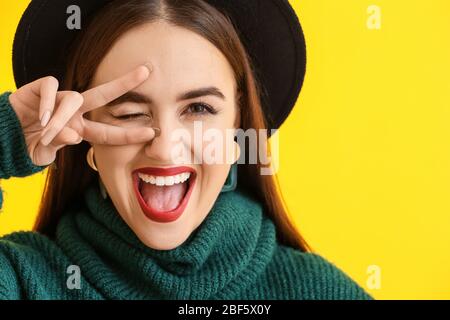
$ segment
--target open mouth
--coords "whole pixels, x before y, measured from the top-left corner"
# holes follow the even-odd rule
[[[161,168],[151,167],[138,169],[132,172],[135,192],[139,203],[145,215],[152,220],[159,222],[170,222],[179,218],[187,205],[195,183],[196,177],[196,173],[194,169],[189,167],[183,166],[184,167]]]

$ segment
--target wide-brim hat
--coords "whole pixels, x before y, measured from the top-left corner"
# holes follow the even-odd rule
[[[288,116],[296,103],[304,80],[306,64],[306,49],[304,35],[298,18],[294,10],[287,0],[204,0],[229,17],[233,23],[251,59],[261,87],[261,94],[262,106],[269,129],[278,129]],[[104,6],[114,0],[32,0],[20,20],[15,36],[13,46],[13,67],[15,82],[18,88],[39,78],[50,75],[56,77],[62,84],[66,68],[67,51],[74,39],[80,31],[76,29],[72,30],[67,27],[68,7],[72,5],[78,6],[82,15],[82,19],[91,19]]]

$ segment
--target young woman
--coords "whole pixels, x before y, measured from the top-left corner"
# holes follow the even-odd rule
[[[34,231],[13,233],[0,238],[0,297],[4,299],[372,299],[367,293],[337,267],[311,251],[290,220],[273,176],[261,174],[262,162],[237,164],[240,155],[247,157],[252,149],[243,149],[227,131],[278,128],[295,102],[303,78],[297,77],[302,64],[286,66],[294,75],[275,71],[291,60],[277,54],[276,41],[283,41],[281,22],[288,23],[288,35],[297,38],[293,11],[287,1],[259,1],[147,0],[79,2],[80,14],[92,17],[71,46],[67,61],[36,61],[40,46],[53,46],[57,41],[56,33],[69,37],[72,31],[50,27],[67,12],[56,9],[70,6],[74,1],[58,1],[47,9],[48,2],[32,1],[19,26],[15,41],[14,66],[19,89],[2,95],[0,101],[0,178],[31,175],[49,166],[45,189]],[[204,156],[209,143],[205,136],[212,129],[221,137],[218,154],[231,155],[231,161],[206,162]],[[248,26],[249,21],[256,21],[261,33],[274,37],[261,39],[275,51],[271,54],[255,41]],[[264,66],[258,83],[255,64],[269,59],[274,65]],[[267,89],[272,107],[263,107],[263,88]],[[175,164],[174,149],[190,161]],[[55,72],[65,64],[65,72],[57,77],[37,75]],[[23,30],[48,31],[34,38]],[[274,98],[287,87],[292,89],[281,98]],[[182,142],[174,140],[174,133],[180,133]],[[269,153],[268,145],[262,144],[263,151]],[[270,21],[267,15],[280,18]]]

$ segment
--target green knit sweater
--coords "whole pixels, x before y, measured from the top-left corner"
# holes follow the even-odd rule
[[[368,294],[340,269],[317,254],[303,252],[277,243],[275,225],[264,213],[260,204],[249,195],[239,190],[220,194],[207,217],[182,245],[172,250],[156,250],[145,246],[121,218],[110,199],[104,200],[96,183],[85,190],[83,210],[65,212],[59,222],[54,240],[40,233],[27,231],[15,232],[0,238],[0,299],[334,299],[373,299]],[[8,101],[8,92],[0,96],[0,178],[29,176],[46,168],[33,165],[27,153],[24,137],[17,116]]]

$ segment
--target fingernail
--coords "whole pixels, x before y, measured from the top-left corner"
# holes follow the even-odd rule
[[[153,67],[151,63],[149,62],[147,62],[143,65],[147,67],[150,73],[153,71]]]
[[[155,137],[156,137],[160,136],[161,132],[161,130],[160,129],[156,127],[152,127],[152,128],[155,132]]]
[[[50,111],[48,110],[46,110],[43,115],[41,121],[41,126],[44,127],[47,125],[50,119]]]

